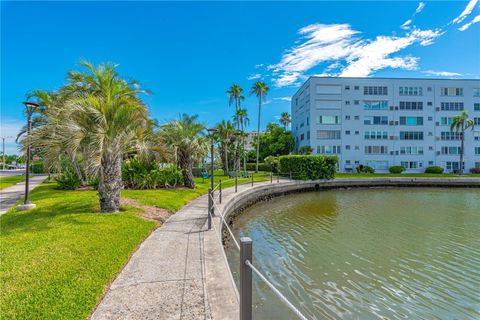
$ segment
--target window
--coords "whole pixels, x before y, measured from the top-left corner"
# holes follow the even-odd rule
[[[306,122],[308,126],[310,123],[309,118],[307,115]]]
[[[441,149],[441,153],[444,155],[459,155],[461,151],[461,148],[456,146],[443,146]]]
[[[370,166],[377,170],[388,170],[389,166],[389,162],[388,161],[378,160],[367,160],[366,163],[366,165]]]
[[[428,117],[428,121],[433,121],[433,117]]]
[[[388,132],[386,131],[365,131],[364,134],[364,139],[367,140],[387,140],[388,138]]]
[[[403,155],[423,155],[423,147],[411,146],[403,146],[401,147],[400,148],[400,154]]]
[[[433,104],[430,100],[428,103],[427,101],[427,106],[432,106]]]
[[[460,140],[462,134],[463,133],[459,132],[443,131],[445,132],[441,132],[441,140],[447,140],[445,141],[456,140]]]
[[[419,161],[403,161],[402,160],[401,165],[407,169],[413,169],[422,168],[423,166],[423,162]]]
[[[474,111],[480,111],[480,103],[474,103]]]
[[[348,85],[346,85],[345,88],[345,90],[350,90],[350,86]]]
[[[441,102],[441,110],[444,111],[463,111],[464,109],[464,103],[462,102]]]
[[[360,100],[359,102],[359,100],[355,100],[354,103],[354,105],[359,105]]]
[[[428,164],[429,166],[433,166],[434,164],[434,162],[433,161],[429,161]]]
[[[428,87],[427,90],[429,92],[433,91],[432,90],[432,87]]]
[[[480,147],[475,147],[475,155],[480,155]]]
[[[473,132],[474,140],[480,140],[480,131],[475,131]]]
[[[310,131],[307,131],[307,140],[311,139],[310,138]]]
[[[365,100],[363,101],[364,105],[364,110],[384,110],[388,109],[388,101],[378,100]]]
[[[345,120],[350,120],[351,116],[350,118],[350,115],[346,115],[345,118]]]
[[[345,105],[350,105],[350,101],[345,101]]]
[[[388,95],[388,88],[385,86],[364,86],[364,95]]]
[[[359,90],[359,86],[354,86],[354,90]]]
[[[302,142],[304,139],[304,134],[301,134],[300,139]]]
[[[317,139],[321,140],[336,139],[340,139],[341,137],[341,131],[337,130],[317,130]]]
[[[341,146],[337,145],[329,146],[320,145],[322,146],[317,146],[317,154],[323,154],[327,155],[340,154],[341,150]]]
[[[340,117],[338,116],[319,116],[318,119],[318,124],[339,124],[340,122]]]
[[[388,146],[365,146],[365,154],[388,154]]]
[[[480,162],[475,162],[475,168],[480,168]]]
[[[480,117],[475,117],[473,118],[474,122],[474,125],[478,126],[479,124],[480,126]]]
[[[424,133],[419,131],[400,131],[400,140],[423,140],[423,137]]]
[[[454,171],[459,170],[459,162],[457,161],[447,161],[446,164],[446,169],[449,171]]]
[[[480,97],[480,88],[473,88],[473,97]]]
[[[399,109],[402,110],[423,110],[423,102],[407,101],[400,101],[399,105]]]
[[[346,150],[350,150],[351,148],[351,146],[350,145],[346,145],[345,148]]]
[[[453,118],[454,117],[441,117],[441,125],[446,125],[450,126],[452,124]]]
[[[359,116],[354,116],[354,120],[359,120]]]
[[[423,94],[423,88],[421,87],[399,87],[399,95],[404,96],[422,96]]]
[[[404,116],[400,117],[400,125],[423,125],[423,117],[402,117]]]
[[[441,88],[441,95],[444,96],[463,96],[463,88],[447,87],[445,88]]]
[[[355,131],[355,135],[359,135],[359,131]]]
[[[364,124],[367,125],[388,125],[388,117],[386,116],[365,116],[364,119]]]
[[[350,135],[350,131],[348,130],[346,131],[345,132],[346,135]]]

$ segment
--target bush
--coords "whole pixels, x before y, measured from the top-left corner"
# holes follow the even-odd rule
[[[92,177],[88,179],[88,185],[92,187],[94,190],[98,190],[99,180],[100,179],[96,176],[94,177]]]
[[[306,145],[301,147],[298,150],[298,154],[303,155],[309,155],[313,153],[313,150],[311,146]]]
[[[478,167],[476,168],[472,168],[470,169],[470,173],[475,174],[480,174],[480,168]]]
[[[330,179],[334,178],[337,166],[337,157],[325,156],[303,155],[288,155],[288,156],[279,156],[279,168],[281,174],[288,175],[291,173],[293,178],[303,180]]]
[[[444,172],[444,168],[437,166],[430,166],[425,169],[425,173],[434,174],[442,174]]]
[[[389,172],[393,174],[400,174],[406,170],[404,166],[398,165],[394,166],[389,167]]]
[[[375,173],[375,169],[373,167],[366,165],[361,165],[360,163],[360,165],[356,167],[357,174],[358,173],[366,173],[371,174]]]
[[[80,187],[82,183],[81,179],[79,179],[75,172],[70,170],[65,170],[56,176],[55,179],[57,181],[57,185],[59,189],[68,190],[74,190]]]
[[[268,171],[272,170],[272,172],[278,172],[279,158],[275,156],[268,156],[268,157],[264,159],[265,163],[265,165],[270,169],[264,171]]]
[[[269,164],[261,162],[259,162],[258,166],[258,170],[261,171],[266,171],[270,172],[271,168]],[[256,164],[254,163],[247,163],[246,165],[247,171],[255,171]]]
[[[152,189],[169,187],[173,187],[173,188],[183,180],[181,172],[176,166],[172,165],[161,167],[158,163],[151,161],[141,161],[135,158],[134,158],[122,163],[122,180],[125,187],[133,189]]]
[[[31,172],[34,174],[38,174],[45,173],[44,166],[44,162],[41,160],[34,162],[31,166]]]

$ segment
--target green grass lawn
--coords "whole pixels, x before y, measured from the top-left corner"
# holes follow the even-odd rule
[[[404,173],[400,174],[380,173],[367,174],[365,173],[336,173],[336,178],[363,178],[386,177],[424,177],[447,178],[462,178],[475,177],[479,178],[480,174],[465,174],[461,176],[452,173],[438,174],[416,173]]]
[[[173,213],[177,211],[190,201],[202,195],[207,193],[210,186],[210,179],[195,178],[196,184],[196,189],[187,189],[183,188],[173,189],[132,190],[122,190],[122,196],[132,198],[145,205],[150,205],[165,209]],[[223,188],[231,187],[235,185],[235,179],[224,176],[222,171],[215,172],[215,184],[216,186],[221,179]],[[269,173],[261,172],[254,174],[254,181],[258,182],[268,180],[270,179]],[[251,178],[238,178],[238,184],[242,184],[251,183]]]
[[[15,184],[24,180],[25,180],[25,176],[23,175],[19,175],[21,176],[12,176],[0,177],[0,190],[11,186]]]
[[[137,209],[127,208],[118,214],[99,214],[98,198],[96,191],[67,191],[55,190],[55,183],[44,183],[31,192],[31,201],[37,205],[36,209],[26,212],[18,212],[11,210],[0,217],[1,232],[0,237],[1,242],[0,251],[1,262],[0,269],[0,319],[85,319],[97,304],[108,284],[112,281],[133,252],[142,241],[154,228],[157,223],[139,218]]]

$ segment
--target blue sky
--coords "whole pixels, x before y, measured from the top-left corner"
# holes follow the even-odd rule
[[[21,104],[27,92],[36,89],[54,90],[63,84],[66,71],[79,68],[77,63],[83,58],[95,63],[110,61],[118,64],[121,75],[139,80],[144,88],[151,90],[154,94],[144,97],[152,116],[162,122],[172,118],[181,113],[198,114],[205,123],[212,125],[221,120],[232,117],[233,107],[228,108],[228,98],[225,92],[232,83],[238,83],[248,91],[255,79],[262,79],[270,85],[271,91],[262,112],[262,126],[277,119],[281,112],[290,110],[289,98],[309,75],[342,76],[363,76],[480,78],[480,5],[478,0],[421,2],[416,1],[294,2],[175,2],[1,2],[1,136],[15,135],[24,121]],[[247,97],[243,105],[249,110],[252,131],[257,121],[257,103],[253,97]],[[11,138],[7,146],[7,155],[17,149]]]

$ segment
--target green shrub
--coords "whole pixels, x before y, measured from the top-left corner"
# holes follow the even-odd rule
[[[291,172],[293,178],[303,180],[330,179],[334,178],[337,166],[337,157],[325,156],[303,155],[288,155],[279,157],[279,169],[281,174],[289,176]]]
[[[400,174],[406,170],[404,166],[398,165],[394,166],[389,167],[389,172],[393,174]]]
[[[31,172],[35,174],[38,174],[45,173],[44,167],[44,163],[43,160],[38,160],[40,161],[35,161],[31,166]]]
[[[309,155],[313,153],[313,148],[310,146],[306,145],[301,147],[298,149],[298,154],[303,155]]]
[[[265,163],[261,162],[259,162],[258,166],[258,170],[261,171],[268,171],[268,173],[271,169],[270,164]],[[247,163],[246,165],[247,171],[255,171],[256,165],[255,163]]]
[[[472,168],[470,169],[470,173],[475,174],[480,174],[480,168],[478,167],[474,168]]]
[[[430,166],[425,169],[425,173],[434,174],[442,174],[444,172],[444,168],[437,166]]]
[[[99,180],[100,179],[96,176],[94,177],[90,177],[88,180],[88,185],[92,187],[94,190],[98,190]]]
[[[176,187],[176,185],[182,182],[182,175],[180,170],[176,166],[170,165],[161,168],[158,163],[151,161],[141,161],[135,158],[134,158],[122,163],[122,180],[126,188],[137,189],[152,189],[170,187]]]
[[[80,187],[82,183],[82,182],[75,173],[75,172],[70,170],[66,170],[58,174],[55,178],[56,182],[59,189],[68,190],[74,190]]]
[[[357,174],[358,173],[366,173],[371,174],[375,173],[375,169],[373,167],[366,165],[361,165],[360,163],[360,165],[356,167]]]
[[[265,163],[265,164],[269,169],[263,171],[269,171],[271,170],[276,173],[277,171],[278,173],[279,158],[275,156],[269,156],[264,159]]]

